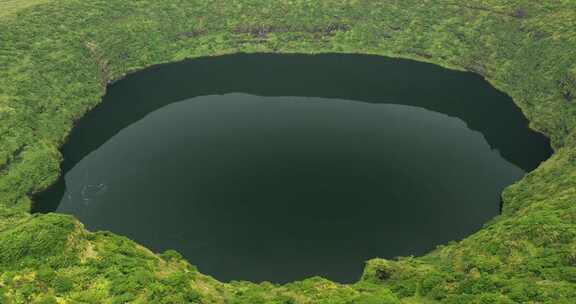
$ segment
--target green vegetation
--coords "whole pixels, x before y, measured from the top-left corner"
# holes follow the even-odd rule
[[[132,0],[0,0],[0,303],[439,303],[574,303],[576,291],[576,1],[566,0],[474,0],[470,1],[436,0],[371,1],[367,0],[303,0],[281,1],[257,0]],[[281,286],[243,282],[221,283],[202,274],[172,251],[159,256],[125,238],[104,232],[87,232],[77,220],[65,215],[28,215],[33,194],[48,187],[57,179],[61,157],[58,150],[76,120],[100,101],[108,82],[147,66],[189,58],[228,54],[238,52],[361,53],[410,58],[478,73],[512,97],[536,129],[551,137],[556,151],[552,158],[503,193],[504,212],[482,230],[464,240],[443,246],[424,257],[369,261],[358,284],[341,285],[317,277]]]

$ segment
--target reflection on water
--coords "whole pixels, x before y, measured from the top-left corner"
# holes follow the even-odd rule
[[[63,148],[65,179],[38,198],[35,211],[73,213],[91,230],[108,230],[125,235],[157,251],[177,249],[203,272],[222,280],[238,279],[283,282],[319,275],[343,282],[358,280],[365,261],[371,258],[423,254],[440,244],[467,236],[499,212],[500,192],[551,154],[547,139],[527,129],[526,122],[511,100],[475,75],[446,70],[427,64],[368,56],[338,55],[305,56],[287,55],[238,55],[204,59],[157,67],[133,75],[111,86],[103,104],[83,118]]]

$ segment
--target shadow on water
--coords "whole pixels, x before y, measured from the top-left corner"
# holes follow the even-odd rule
[[[228,56],[198,59],[178,63],[158,66],[131,75],[111,85],[102,103],[82,118],[63,147],[64,161],[61,167],[64,173],[68,172],[86,156],[122,130],[153,112],[169,104],[198,96],[225,94],[239,92],[260,96],[294,96],[345,99],[373,103],[399,104],[423,108],[461,119],[471,129],[482,133],[491,148],[497,150],[504,159],[526,172],[531,171],[552,154],[548,140],[543,136],[528,129],[527,121],[508,96],[496,90],[479,76],[474,74],[448,70],[433,65],[406,60],[392,59],[375,56],[330,54],[310,56],[305,55],[239,54]],[[33,212],[56,212],[66,190],[65,179],[61,178],[52,188],[37,196]]]

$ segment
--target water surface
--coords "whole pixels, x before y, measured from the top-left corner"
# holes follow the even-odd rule
[[[547,139],[529,130],[525,119],[507,96],[497,91],[476,75],[446,70],[427,64],[369,56],[337,55],[306,56],[258,54],[209,58],[156,67],[130,76],[110,86],[102,104],[80,121],[63,150],[65,175],[58,185],[39,197],[34,211],[75,214],[90,230],[109,230],[129,237],[157,251],[176,249],[203,272],[219,279],[285,282],[318,274],[343,283],[357,280],[368,258],[425,254],[435,246],[470,235],[499,212],[501,190],[534,168],[551,153]]]

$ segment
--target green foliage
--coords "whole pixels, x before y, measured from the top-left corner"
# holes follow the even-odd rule
[[[401,304],[401,301],[390,291],[385,289],[381,289],[369,294],[364,294],[350,301],[350,303],[376,304]]]
[[[160,255],[163,259],[167,261],[176,260],[182,260],[183,258],[183,256],[178,252],[174,250],[168,250],[166,251]]]
[[[52,283],[52,286],[56,292],[60,294],[62,293],[66,293],[72,290],[74,285],[73,281],[69,278],[60,276],[57,276]]]
[[[399,298],[405,303],[570,303],[576,298],[576,72],[576,1],[488,0],[460,1],[356,1],[352,0],[294,1],[242,0],[216,1],[197,0],[135,1],[110,0],[0,0],[0,303],[54,303],[54,297],[74,303],[397,303]],[[228,54],[237,52],[360,53],[410,58],[477,73],[514,98],[534,128],[550,136],[557,151],[553,157],[503,193],[504,213],[477,233],[461,241],[440,247],[424,257],[369,261],[360,282],[349,286],[315,278],[282,286],[241,282],[225,284],[203,275],[172,250],[158,256],[127,239],[105,232],[89,233],[73,218],[61,215],[27,215],[34,194],[52,184],[59,175],[60,147],[76,120],[99,103],[108,82],[151,65],[197,57]]]
[[[74,238],[71,236],[79,230],[71,217],[56,215],[48,215],[39,217],[35,216],[12,228],[0,232],[0,267],[11,268],[17,268],[25,266],[38,266],[44,264],[59,266],[64,266],[76,258],[74,250]]]
[[[56,298],[54,296],[48,295],[49,296],[44,296],[34,302],[34,304],[58,304],[58,302]]]

